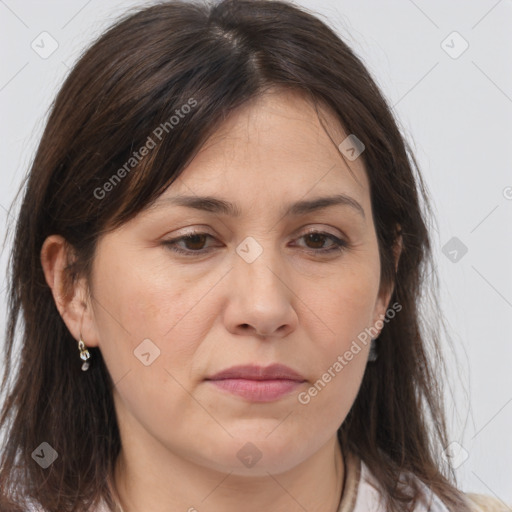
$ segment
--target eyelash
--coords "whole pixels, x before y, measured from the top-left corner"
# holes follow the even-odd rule
[[[203,255],[209,253],[213,249],[201,250],[185,250],[181,248],[178,248],[177,243],[182,241],[186,241],[196,236],[205,236],[213,238],[213,236],[208,233],[202,232],[191,232],[189,234],[176,238],[165,241],[162,243],[174,252],[193,257]],[[340,239],[332,234],[320,231],[311,231],[302,235],[299,239],[311,235],[320,235],[332,240],[334,244],[330,249],[307,249],[306,251],[318,254],[325,255],[343,251],[350,245],[345,241]]]

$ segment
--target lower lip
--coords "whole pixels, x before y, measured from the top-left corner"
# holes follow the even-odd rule
[[[304,382],[283,379],[265,380],[233,379],[223,379],[219,380],[208,380],[217,387],[229,392],[240,396],[254,402],[268,402],[276,400],[290,393],[298,388]]]

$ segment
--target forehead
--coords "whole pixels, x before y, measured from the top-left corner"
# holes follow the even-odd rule
[[[178,195],[205,195],[229,197],[241,202],[252,199],[272,198],[274,202],[289,202],[303,198],[339,194],[347,194],[368,208],[369,188],[363,157],[350,161],[344,158],[338,147],[348,136],[335,115],[324,105],[318,104],[318,114],[313,104],[300,92],[284,90],[272,90],[251,100],[233,112],[217,128],[178,179],[162,194],[163,198]]]

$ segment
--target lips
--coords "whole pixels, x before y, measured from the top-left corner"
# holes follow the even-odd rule
[[[235,395],[251,402],[274,402],[291,395],[291,393],[298,390],[306,380],[302,375],[287,366],[279,364],[274,364],[266,367],[251,365],[235,366],[217,373],[206,379],[216,389],[229,395]]]
[[[289,367],[281,364],[272,364],[272,365],[265,367],[254,365],[245,365],[235,366],[219,372],[212,376],[207,378],[206,380],[215,380],[240,379],[260,381],[269,380],[287,380],[291,381],[302,382],[306,380],[303,376]]]

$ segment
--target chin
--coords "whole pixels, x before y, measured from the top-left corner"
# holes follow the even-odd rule
[[[291,439],[287,442],[277,439],[272,439],[273,433],[269,436],[267,432],[263,434],[243,436],[243,441],[239,436],[232,439],[223,448],[217,444],[215,451],[209,451],[207,460],[201,456],[200,464],[215,470],[240,476],[268,477],[268,473],[277,474],[285,472],[295,467],[305,460],[308,455],[297,451],[297,442]]]

